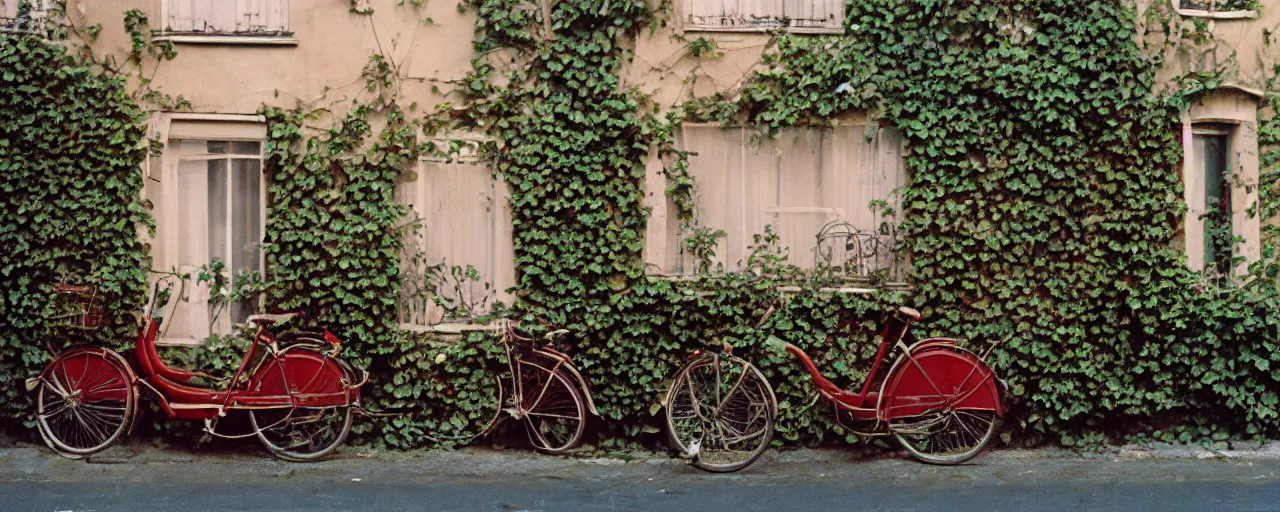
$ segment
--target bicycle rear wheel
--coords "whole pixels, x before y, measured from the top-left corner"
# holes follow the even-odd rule
[[[774,410],[772,390],[768,382],[754,366],[739,358],[703,357],[691,361],[678,373],[669,390],[666,414],[669,440],[681,453],[691,457],[694,467],[712,472],[733,472],[747,467],[761,456],[770,443],[774,428]]]
[[[291,406],[250,410],[250,421],[259,439],[274,456],[288,461],[310,461],[322,459],[343,443],[350,431],[353,420],[353,401],[348,376],[338,361],[323,353],[306,346],[292,346],[267,361],[250,378],[250,388],[264,396],[290,396]]]
[[[522,364],[520,388],[524,418],[530,441],[538,451],[549,454],[562,454],[578,446],[585,432],[586,412],[583,398],[571,379],[559,370],[552,371],[539,365]]]
[[[350,406],[334,407],[299,407],[291,409],[260,409],[250,410],[250,421],[260,440],[273,455],[287,461],[301,462],[318,460],[327,456],[340,446],[349,433],[353,422],[353,412]]]
[[[37,424],[41,436],[49,447],[65,457],[79,459],[107,448],[126,433],[136,407],[136,390],[133,385],[132,373],[119,357],[100,349],[90,348],[56,356],[42,373],[36,388]]]
[[[930,464],[951,465],[963,463],[978,455],[993,437],[1000,420],[994,411],[958,409],[938,412],[919,417],[890,420],[889,428],[895,437],[914,458]]]

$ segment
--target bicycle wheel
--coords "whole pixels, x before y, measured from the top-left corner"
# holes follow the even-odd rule
[[[264,396],[291,396],[292,406],[249,410],[251,423],[259,439],[274,456],[289,461],[310,461],[320,459],[330,454],[345,440],[351,428],[353,419],[353,404],[348,386],[350,382],[341,362],[310,347],[292,346],[262,364],[250,379],[249,388]]]
[[[44,370],[37,386],[37,425],[42,438],[53,449],[63,456],[76,459],[98,452],[108,447],[126,432],[136,406],[136,391],[133,386],[132,375],[123,361],[114,355],[98,349],[86,349],[55,357]]]
[[[520,375],[520,388],[523,414],[530,441],[538,451],[549,454],[561,454],[578,446],[584,434],[586,422],[584,401],[572,380],[558,370],[552,371],[539,365],[521,364]]]
[[[773,394],[768,382],[754,366],[738,358],[703,357],[690,362],[678,373],[671,386],[666,412],[669,440],[681,453],[692,457],[694,467],[713,472],[731,472],[743,469],[759,458],[768,446],[774,430]]]
[[[318,460],[330,454],[345,440],[352,426],[353,415],[352,406],[331,407],[300,407],[289,409],[250,409],[251,424],[260,440],[273,455],[284,460],[299,462]]]
[[[978,455],[994,435],[1000,419],[994,411],[957,409],[939,412],[916,417],[890,420],[888,428],[912,456],[923,462],[941,465],[951,465],[963,463]]]

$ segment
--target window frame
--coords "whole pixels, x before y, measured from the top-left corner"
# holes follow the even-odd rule
[[[285,3],[283,11],[287,18],[285,27],[281,30],[249,31],[218,31],[208,32],[169,30],[168,23],[172,0],[160,0],[160,19],[166,28],[153,31],[153,39],[157,41],[166,41],[178,44],[227,45],[284,46],[296,46],[298,42],[293,29],[292,4],[289,0],[271,0]],[[243,15],[239,12],[241,2],[237,1],[237,19]]]
[[[1260,159],[1257,128],[1258,110],[1265,105],[1265,96],[1253,89],[1235,84],[1225,84],[1200,96],[1182,116],[1181,135],[1183,158],[1179,173],[1184,186],[1182,202],[1186,207],[1183,216],[1180,235],[1174,243],[1185,254],[1187,267],[1198,272],[1205,268],[1204,239],[1204,221],[1199,218],[1205,213],[1205,186],[1203,174],[1203,161],[1195,156],[1195,133],[1198,128],[1211,127],[1228,131],[1226,162],[1230,175],[1231,232],[1242,240],[1233,246],[1232,257],[1241,259],[1233,269],[1233,274],[1239,276],[1247,273],[1249,265],[1261,259],[1261,220],[1256,213],[1259,199]]]
[[[155,208],[163,217],[181,209],[177,180],[180,165],[184,162],[222,160],[255,160],[259,162],[258,219],[260,238],[258,256],[258,266],[265,275],[267,271],[265,253],[268,178],[265,166],[266,125],[264,117],[259,115],[177,113],[162,113],[153,116],[152,126],[166,146],[157,164],[148,159],[148,187],[158,187],[161,201]],[[178,297],[173,297],[165,307],[166,318],[156,344],[163,346],[199,346],[205,338],[168,336],[169,320],[177,310],[198,306],[208,307],[208,284],[196,285],[193,276],[186,286],[187,303],[177,305]],[[183,140],[209,142],[253,142],[258,144],[257,156],[236,153],[187,155],[179,154],[173,142]],[[161,232],[162,225],[158,225],[155,237],[149,240],[154,249],[160,249],[165,260],[174,260],[179,245],[187,238],[176,220],[164,227],[176,228],[170,233]],[[230,333],[233,329],[229,306],[203,336]],[[199,264],[187,263],[177,267],[178,272],[194,273]],[[228,192],[228,223],[235,196]],[[174,125],[186,125],[185,133],[174,134]],[[206,247],[206,257],[210,260],[199,263],[206,264],[212,260],[211,247]],[[227,186],[231,187],[231,168],[229,163]],[[232,242],[228,241],[227,250],[231,251]],[[146,189],[143,194],[152,195]],[[233,229],[229,226],[228,237]],[[171,268],[157,268],[166,271]],[[159,166],[159,176],[155,172]]]
[[[480,154],[480,145],[494,141],[490,137],[470,134],[436,136],[429,139],[439,147],[449,147],[451,143],[461,143],[458,153],[451,158],[434,155],[422,155],[417,162],[418,179],[399,183],[396,190],[397,201],[407,208],[409,215],[420,216],[419,205],[412,202],[431,193],[421,188],[429,186],[422,178],[432,165],[467,165],[477,167],[476,171],[487,173],[492,188],[487,197],[492,203],[493,214],[483,235],[491,240],[488,250],[492,259],[490,275],[481,275],[482,282],[490,284],[493,302],[510,302],[512,295],[506,291],[516,284],[513,225],[509,205],[509,192],[504,179],[490,169]],[[423,312],[406,311],[405,296],[398,298],[397,313],[400,327],[405,331],[455,334],[462,331],[488,328],[446,317],[434,304],[427,304]],[[402,256],[400,262],[402,270],[410,263]],[[451,265],[467,265],[475,262],[446,262]],[[413,316],[421,316],[422,322],[411,321]]]
[[[1242,10],[1222,11],[1198,9],[1186,8],[1183,7],[1183,0],[1171,0],[1174,8],[1179,15],[1186,17],[1192,17],[1223,20],[1239,20],[1256,18],[1259,14],[1257,10]]]
[[[0,11],[0,33],[31,34],[38,34],[42,33],[43,24],[41,22],[45,21],[53,11],[55,4],[54,0],[25,0],[34,4],[28,16],[18,17],[17,10],[24,0],[0,0],[0,5],[4,6]]]
[[[682,0],[677,3],[679,11],[679,25],[681,32],[719,34],[754,33],[765,33],[777,31],[784,31],[791,34],[812,35],[838,35],[844,33],[844,22],[846,14],[845,2],[841,1],[837,2],[839,11],[836,13],[835,26],[812,27],[808,26],[783,26],[780,19],[772,20],[777,24],[756,26],[748,25],[735,25],[731,26],[691,23],[689,18],[693,9],[692,3],[700,0]],[[768,0],[774,2],[783,3],[787,0]]]

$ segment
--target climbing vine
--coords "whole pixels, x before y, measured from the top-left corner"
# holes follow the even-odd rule
[[[4,419],[29,419],[32,403],[21,382],[49,360],[44,341],[57,345],[78,340],[76,333],[50,329],[50,317],[60,313],[50,292],[57,282],[97,286],[100,304],[109,305],[107,326],[91,336],[93,340],[117,348],[133,333],[130,312],[139,308],[148,260],[138,235],[153,224],[139,197],[144,182],[139,167],[147,152],[144,129],[145,113],[132,98],[125,78],[68,49],[55,29],[45,33],[0,33],[0,112],[6,113],[0,125],[0,246],[7,248],[0,269],[0,377]]]

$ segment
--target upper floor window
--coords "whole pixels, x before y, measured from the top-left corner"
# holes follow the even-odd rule
[[[181,42],[214,42],[214,38],[220,38],[216,42],[235,42],[225,36],[250,39],[254,42],[269,42],[273,39],[292,43],[288,0],[163,0],[163,30],[160,35]]]
[[[37,28],[32,21],[40,20],[48,16],[50,12],[55,6],[55,0],[0,0],[0,31],[11,32],[26,32]]]
[[[1226,19],[1253,18],[1257,16],[1259,0],[1173,0],[1175,7],[1182,16],[1204,17]]]
[[[840,33],[843,29],[845,0],[684,0],[684,29],[694,31],[757,31],[783,29],[799,33]]]

